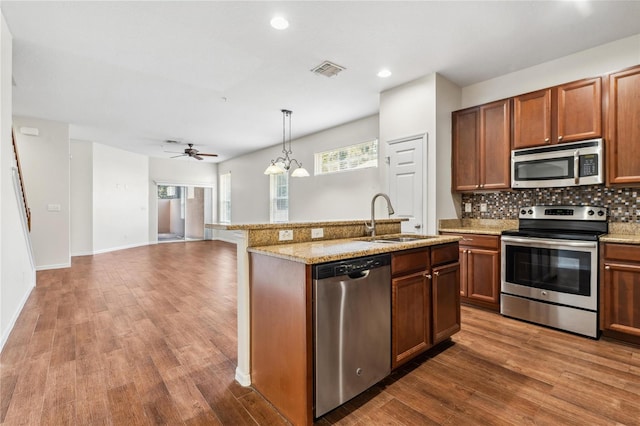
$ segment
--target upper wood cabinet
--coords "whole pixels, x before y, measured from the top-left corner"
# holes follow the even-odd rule
[[[515,97],[514,102],[514,125],[513,149],[541,146],[547,144],[569,142],[600,137],[602,136],[602,88],[601,77],[581,80]]]
[[[514,132],[513,147],[517,149],[550,143],[551,139],[551,89],[547,89],[515,97],[514,100]]]
[[[452,157],[453,179],[453,189],[459,191],[506,189],[510,188],[510,151],[511,147],[510,106],[510,100],[502,100],[481,106],[459,111],[453,113],[453,153]]]
[[[607,184],[635,184],[640,183],[640,127],[640,65],[636,67],[608,75],[609,98],[608,107],[608,135],[605,143],[607,167]]]

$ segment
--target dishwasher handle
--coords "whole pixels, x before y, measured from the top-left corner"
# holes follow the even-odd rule
[[[347,274],[347,275],[350,279],[355,280],[362,279],[368,277],[370,270],[360,270],[362,271],[358,271]]]

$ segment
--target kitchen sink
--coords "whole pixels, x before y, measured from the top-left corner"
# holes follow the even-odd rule
[[[395,236],[385,237],[381,236],[371,240],[371,242],[376,243],[385,243],[389,244],[394,243],[401,243],[410,242],[434,238],[429,236]]]

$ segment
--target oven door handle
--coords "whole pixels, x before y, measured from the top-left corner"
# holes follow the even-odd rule
[[[587,242],[565,241],[560,242],[558,241],[533,240],[528,238],[520,238],[507,236],[503,236],[502,241],[510,243],[516,243],[531,246],[563,247],[570,248],[597,248],[597,242]]]

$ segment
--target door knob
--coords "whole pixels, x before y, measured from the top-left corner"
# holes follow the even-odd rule
[[[421,229],[421,224],[417,224],[413,227],[416,229]]]

